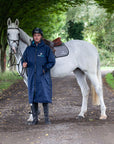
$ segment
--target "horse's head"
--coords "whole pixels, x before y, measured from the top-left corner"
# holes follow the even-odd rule
[[[7,40],[10,47],[10,51],[14,53],[18,52],[17,51],[18,45],[19,45],[20,33],[18,25],[19,25],[19,20],[17,19],[16,18],[15,23],[12,23],[10,18],[8,18],[7,23],[8,28],[7,29]]]

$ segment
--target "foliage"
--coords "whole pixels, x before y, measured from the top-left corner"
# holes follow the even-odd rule
[[[112,74],[113,73],[108,73],[105,77],[106,82],[107,82],[112,89],[114,89],[114,78]]]
[[[81,22],[77,23],[71,22],[73,21],[68,21],[68,25],[67,23],[68,27],[68,38],[78,39],[82,40],[83,39],[83,35],[82,32],[84,28],[84,24]]]
[[[42,28],[45,34],[45,36],[53,34],[55,31],[57,32],[56,28],[59,25],[60,28],[59,22],[60,24],[61,18],[58,16],[60,15],[64,12],[66,12],[69,6],[72,6],[77,4],[78,3],[82,2],[82,0],[70,0],[72,1],[66,0],[28,0],[4,0],[6,1],[0,0],[1,6],[2,6],[0,10],[0,22],[4,23],[5,28],[6,26],[7,18],[10,17],[11,17],[13,21],[17,18],[19,19],[20,23],[20,27],[26,31],[27,33],[31,35],[31,31],[34,27],[38,27]],[[55,26],[56,24],[56,27],[53,27]]]
[[[112,51],[114,50],[113,43],[113,41],[114,35],[112,31],[114,24],[114,14],[112,14],[106,13],[106,10],[102,8],[92,0],[90,1],[84,1],[86,2],[74,8],[69,8],[68,12],[67,13],[67,21],[79,22],[83,22],[84,24],[84,32],[83,30],[84,39],[90,42],[91,42],[99,48],[102,49],[102,48],[105,49]]]
[[[112,13],[114,10],[114,1],[112,0],[95,0],[99,5],[107,9],[107,13],[108,12]]]
[[[4,61],[7,44],[7,37],[6,33],[7,29],[7,20],[9,17],[12,19],[13,23],[17,17],[18,18],[20,22],[20,27],[31,36],[31,32],[34,27],[39,27],[43,30],[45,39],[49,39],[52,40],[58,37],[58,36],[62,37],[63,42],[67,40],[67,36],[68,36],[66,24],[69,20],[74,19],[73,23],[83,23],[84,21],[84,26],[85,28],[83,34],[84,37],[88,39],[92,39],[93,44],[94,42],[95,44],[97,40],[102,39],[102,41],[98,42],[98,46],[100,47],[104,47],[112,51],[112,45],[113,47],[112,40],[112,29],[113,17],[111,17],[111,15],[106,13],[106,11],[102,8],[98,6],[98,4],[103,7],[109,12],[112,12],[113,4],[113,2],[107,0],[103,1],[98,0],[92,1],[94,0],[88,1],[90,0],[0,0],[0,7],[1,5],[0,12],[0,56],[1,54],[0,62],[1,68],[3,72],[5,70],[4,65]],[[69,10],[66,16],[66,14],[65,14],[69,8],[70,7],[71,9],[71,14],[69,15],[69,19],[68,21],[68,16]],[[99,25],[99,33],[96,33],[98,27]],[[76,15],[72,15],[73,12]],[[67,21],[65,20],[67,15]],[[97,1],[97,3],[94,2]],[[111,37],[110,35],[111,32]]]
[[[114,67],[114,52],[110,53],[108,50],[102,49],[98,49],[98,50],[100,57],[100,64],[101,66],[110,67],[108,66],[113,67]]]
[[[102,67],[103,65],[110,66],[114,66],[114,58],[113,60],[114,54],[114,41],[113,43],[114,35],[113,31],[114,21],[114,14],[107,13],[107,11],[103,8],[100,7],[96,2],[92,0],[90,1],[86,0],[83,4],[79,5],[78,6],[73,8],[69,8],[68,12],[67,13],[67,22],[70,21],[71,21],[74,23],[78,23],[83,22],[84,24],[84,28],[83,32],[84,40],[89,41],[89,42],[94,44],[98,49],[100,54],[101,62]]]
[[[31,35],[31,32],[34,27],[40,27],[43,31],[45,35],[45,38],[52,40],[56,35],[55,33],[59,34],[58,33],[58,31],[60,32],[63,25],[62,19],[63,21],[63,17],[61,14],[67,11],[68,7],[71,6],[75,5],[78,3],[82,2],[84,0],[0,0],[0,7],[1,5],[0,12],[0,46],[1,56],[0,63],[2,72],[5,71],[5,66],[4,62],[6,49],[7,45],[7,19],[10,17],[12,19],[13,23],[17,17],[18,18],[20,22],[20,28],[21,28],[30,35]]]

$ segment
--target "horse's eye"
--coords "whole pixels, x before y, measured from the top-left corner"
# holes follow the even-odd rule
[[[9,36],[9,33],[6,34]]]

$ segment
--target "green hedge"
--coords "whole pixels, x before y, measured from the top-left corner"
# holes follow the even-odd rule
[[[108,73],[108,75],[107,73],[105,77],[106,81],[110,87],[114,90],[114,78],[112,73]]]

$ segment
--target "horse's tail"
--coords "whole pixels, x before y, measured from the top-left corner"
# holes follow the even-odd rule
[[[92,101],[93,105],[100,105],[99,97],[98,96],[92,84],[91,88],[92,92]],[[99,57],[98,55],[97,62],[97,75],[99,82],[99,83],[102,88],[102,78],[100,68],[100,62]]]

